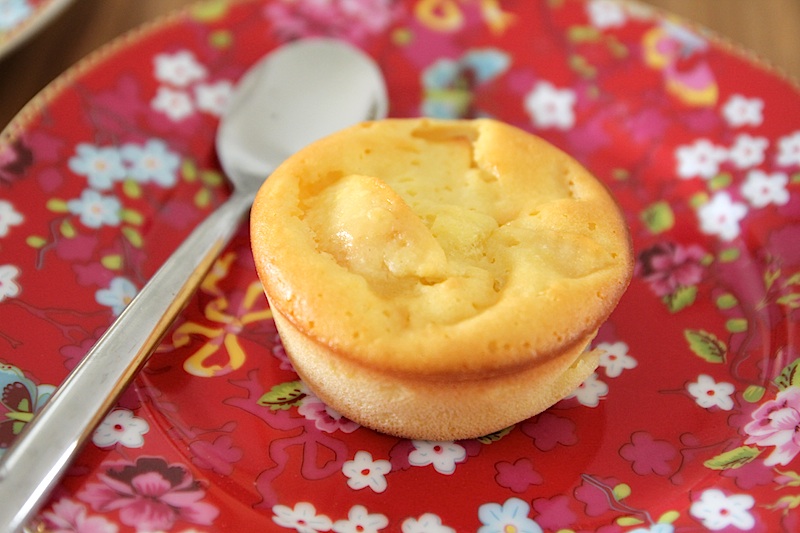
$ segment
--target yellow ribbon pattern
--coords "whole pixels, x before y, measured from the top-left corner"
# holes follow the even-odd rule
[[[482,17],[492,32],[496,34],[501,34],[514,22],[515,16],[502,9],[500,0],[419,0],[415,7],[415,15],[420,22],[431,29],[442,32],[451,32],[459,30],[463,26],[465,18],[462,5],[478,3]]]
[[[217,260],[209,273],[200,285],[202,291],[217,297],[204,307],[204,316],[211,325],[188,321],[176,328],[172,336],[173,347],[187,346],[194,337],[200,336],[207,339],[200,348],[185,360],[183,367],[187,373],[200,377],[215,377],[224,375],[241,368],[246,360],[246,354],[239,341],[239,335],[246,325],[261,320],[268,320],[273,317],[270,309],[254,309],[257,303],[263,300],[263,290],[259,281],[252,282],[247,288],[243,300],[236,309],[229,309],[230,302],[224,292],[219,286],[219,282],[229,274],[231,265],[237,256],[234,252],[229,252]]]

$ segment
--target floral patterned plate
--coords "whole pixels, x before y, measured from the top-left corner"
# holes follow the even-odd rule
[[[800,526],[800,384],[797,316],[800,300],[800,97],[799,89],[690,25],[636,4],[602,0],[444,0],[319,2],[315,0],[211,1],[197,5],[112,45],[38,97],[5,132],[0,149],[0,382],[2,397],[0,447],[8,445],[112,320],[194,225],[229,194],[212,148],[216,121],[236,80],[256,59],[286,40],[325,33],[349,40],[377,59],[388,79],[393,116],[494,117],[539,134],[583,161],[618,197],[632,230],[637,257],[635,280],[594,344],[605,350],[599,370],[574,393],[541,415],[484,438],[454,442],[404,441],[361,428],[325,406],[301,384],[285,356],[254,270],[246,224],[215,265],[197,294],[138,379],[102,423],[39,518],[41,530],[94,532],[139,531],[210,532],[256,531],[551,532],[796,531]]]
[[[73,0],[0,0],[0,58],[9,53],[39,31],[55,18]]]

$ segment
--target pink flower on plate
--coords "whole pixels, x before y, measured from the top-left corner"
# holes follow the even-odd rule
[[[777,393],[776,399],[767,401],[752,413],[752,421],[745,425],[744,430],[749,436],[745,444],[755,444],[759,446],[774,446],[775,448],[763,463],[768,466],[785,465],[790,463],[800,451],[800,397],[800,387],[789,387]]]
[[[653,473],[662,476],[668,475],[673,471],[669,463],[678,456],[678,452],[672,444],[666,441],[655,440],[650,433],[639,431],[632,434],[630,442],[622,446],[619,452],[620,456],[630,462],[633,470],[640,475],[645,475]]]
[[[570,505],[571,499],[565,495],[558,495],[551,498],[538,498],[533,501],[533,508],[537,513],[536,521],[544,530],[559,531],[569,530],[577,519],[577,515],[570,509]]]
[[[33,161],[31,149],[22,140],[19,140],[0,149],[0,184],[11,184],[21,177]]]
[[[495,466],[497,473],[495,478],[499,486],[508,488],[516,493],[523,493],[532,485],[538,485],[542,484],[543,480],[542,476],[534,469],[532,461],[528,457],[523,457],[512,463],[504,461],[498,462]]]
[[[216,473],[222,475],[230,475],[234,469],[234,464],[242,459],[243,455],[243,451],[239,448],[233,445],[233,439],[228,435],[223,435],[216,438],[213,443],[201,440],[193,442],[189,445],[191,451],[193,455],[192,460],[193,464],[198,467],[212,470]]]
[[[62,498],[54,504],[51,509],[43,513],[42,517],[49,531],[53,533],[117,533],[118,526],[99,516],[89,516],[85,506],[67,498]]]
[[[178,519],[201,525],[211,525],[219,513],[219,509],[213,505],[202,501],[206,493],[184,465],[168,463],[161,457],[139,457],[135,463],[126,461],[110,464],[103,474],[98,475],[102,483],[90,483],[77,495],[80,499],[90,504],[95,511],[105,512],[119,510],[120,522],[144,531],[170,530]]]
[[[316,428],[327,433],[332,433],[338,430],[348,433],[352,433],[360,427],[359,424],[345,417],[340,413],[327,405],[314,395],[310,393],[303,400],[298,409],[299,413],[309,420],[313,420]]]
[[[635,269],[635,275],[643,279],[657,296],[665,296],[671,294],[680,287],[685,287],[697,284],[702,278],[704,270],[702,263],[705,253],[702,248],[696,245],[684,246],[669,242],[661,242],[640,252]]]
[[[82,261],[88,261],[92,259],[95,253],[99,241],[97,233],[93,232],[89,234],[77,234],[70,238],[66,239],[60,239],[55,242],[55,250],[56,254],[59,258],[69,262]]]
[[[286,352],[279,335],[275,334],[273,338],[274,343],[270,353],[279,361],[279,368],[282,370],[287,370],[295,373],[294,367]]]
[[[613,488],[617,486],[622,482],[615,478],[596,478],[585,474],[581,474],[582,484],[574,490],[575,499],[584,504],[584,512],[589,516],[594,517],[599,516],[609,511],[614,499],[608,495],[613,495]]]
[[[775,476],[775,470],[764,465],[763,461],[751,461],[739,467],[726,469],[720,472],[721,477],[732,479],[740,489],[748,491],[756,487],[770,485],[774,483],[781,485],[782,475]]]
[[[319,36],[333,36],[359,42],[371,34],[379,33],[391,24],[398,10],[396,4],[391,0],[343,0],[336,2],[312,0],[285,0],[271,3],[264,9],[265,15],[271,20],[276,32],[283,38],[289,40],[302,37]]]
[[[560,444],[566,446],[571,446],[578,442],[575,423],[571,420],[567,418],[560,417],[549,412],[543,412],[535,417],[523,422],[521,426],[521,431],[528,436],[532,438],[535,446],[542,451],[550,451]]]

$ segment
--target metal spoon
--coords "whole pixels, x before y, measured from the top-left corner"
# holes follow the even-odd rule
[[[387,96],[382,73],[369,57],[345,43],[330,39],[313,39],[293,42],[266,56],[243,77],[219,126],[216,141],[218,156],[235,189],[229,199],[196,228],[163,265],[73,371],[5,453],[0,464],[0,521],[7,518],[6,531],[19,531],[42,505],[86,440],[142,366],[193,293],[220,252],[236,232],[262,181],[288,156],[314,140],[359,121],[385,117],[387,109]]]

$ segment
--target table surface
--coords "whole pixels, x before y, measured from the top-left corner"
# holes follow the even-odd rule
[[[125,32],[170,11],[192,3],[197,0],[80,0],[73,3],[42,31],[4,58],[0,58],[0,128],[4,127],[14,116],[36,93],[69,67],[94,50]],[[725,39],[752,52],[774,68],[796,80],[800,80],[800,7],[800,0],[642,0],[648,3],[700,24]]]

